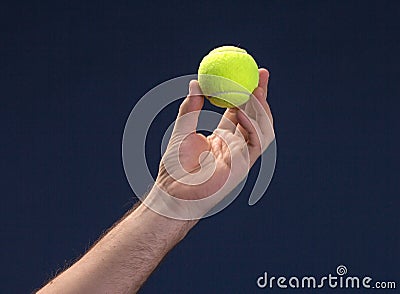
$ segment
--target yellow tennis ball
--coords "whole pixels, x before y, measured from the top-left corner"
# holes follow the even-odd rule
[[[254,89],[258,86],[259,78],[258,66],[252,56],[247,53],[246,50],[233,46],[223,46],[210,51],[202,60],[199,66],[198,73],[198,79],[200,87],[203,93],[209,100],[213,104],[220,107],[228,108],[240,106],[248,101],[250,96]]]

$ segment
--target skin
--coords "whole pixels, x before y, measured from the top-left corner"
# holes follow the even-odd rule
[[[266,99],[269,74],[267,70],[259,69],[259,84],[253,93],[255,99],[253,105],[248,104],[241,109],[227,109],[220,123],[214,133],[207,137],[196,132],[198,113],[202,109],[204,100],[197,81],[191,81],[189,94],[181,105],[173,134],[166,152],[163,157],[155,184],[147,196],[151,203],[156,203],[161,195],[167,193],[179,200],[203,200],[212,194],[222,190],[216,199],[220,200],[235,187],[274,138],[274,132],[272,126],[272,115]],[[130,211],[93,246],[83,257],[37,292],[42,294],[53,293],[136,293],[168,252],[184,238],[200,217],[193,219],[182,219],[163,216],[153,210],[149,204],[141,203]],[[203,183],[196,185],[186,184],[181,181],[198,177],[198,171],[208,172],[212,168],[213,174]],[[177,149],[179,161],[184,171],[178,172],[176,177],[170,175],[176,171],[176,165],[168,166],[168,158],[172,153]],[[215,201],[197,211],[199,216],[215,205]],[[231,174],[232,179],[227,188],[222,188]],[[236,161],[238,168],[234,168]]]

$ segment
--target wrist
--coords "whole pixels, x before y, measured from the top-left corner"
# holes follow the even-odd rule
[[[169,219],[180,220],[184,221],[193,220],[197,220],[201,218],[207,210],[203,209],[198,203],[202,201],[195,201],[183,199],[176,197],[176,194],[171,194],[171,189],[167,189],[159,184],[155,183],[148,195],[145,198],[142,203],[151,210],[156,213]]]
[[[142,221],[146,220],[146,221],[151,227],[152,232],[158,235],[168,241],[170,249],[183,239],[190,230],[199,220],[185,220],[168,216],[168,215],[158,212],[168,209],[172,207],[164,205],[163,207],[159,198],[160,194],[159,190],[153,188],[149,193],[144,200],[132,214],[131,214],[133,218],[138,218]],[[153,208],[157,205],[157,209]]]

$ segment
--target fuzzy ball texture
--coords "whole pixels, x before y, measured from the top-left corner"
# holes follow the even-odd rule
[[[201,61],[198,71],[198,79],[202,92],[209,100],[213,104],[220,107],[228,108],[240,106],[248,101],[250,96],[254,89],[258,86],[259,78],[258,66],[252,56],[247,53],[246,50],[233,46],[222,46],[211,51]]]

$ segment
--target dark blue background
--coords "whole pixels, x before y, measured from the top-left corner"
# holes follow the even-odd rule
[[[136,101],[154,86],[173,77],[196,72],[201,57],[213,48],[225,44],[239,45],[247,49],[260,64],[271,71],[269,99],[275,118],[278,152],[277,169],[266,196],[254,208],[247,205],[249,185],[231,206],[220,214],[200,222],[182,243],[175,248],[144,286],[142,293],[258,293],[255,281],[266,270],[272,275],[323,275],[334,272],[338,264],[345,264],[353,275],[370,275],[376,280],[399,280],[399,144],[400,4],[396,1],[263,1],[262,5],[249,2],[217,4],[195,1],[189,4],[182,1],[152,2],[135,4],[131,1],[78,1],[33,1],[22,4],[11,1],[1,4],[0,15],[1,216],[1,276],[3,293],[25,293],[37,288],[68,262],[81,255],[100,234],[122,216],[135,200],[124,174],[121,159],[121,140],[125,122]],[[162,115],[171,121],[177,110],[175,105]],[[151,165],[157,166],[159,154],[149,158]]]

